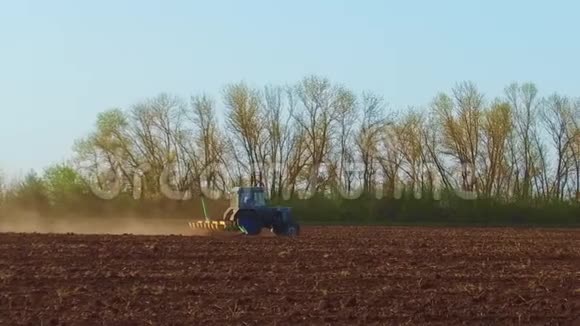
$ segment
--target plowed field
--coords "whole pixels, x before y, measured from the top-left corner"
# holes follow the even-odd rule
[[[462,229],[423,228],[322,227],[305,229],[299,239],[264,237],[168,236],[42,234],[0,233],[0,325],[30,324],[35,325],[67,324],[92,325],[166,325],[272,325],[301,324],[310,325],[435,324],[444,325],[465,324],[580,325],[580,231],[573,230]]]

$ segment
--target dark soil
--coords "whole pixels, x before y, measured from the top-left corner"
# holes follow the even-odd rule
[[[280,325],[295,324],[316,325],[431,324],[446,325],[465,324],[580,325],[580,231],[576,230],[350,227],[303,228],[303,235],[297,239],[265,237],[89,235],[0,233],[0,325],[69,325]]]

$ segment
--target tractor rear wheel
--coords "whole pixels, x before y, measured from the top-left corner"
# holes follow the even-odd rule
[[[238,210],[235,215],[235,219],[241,231],[248,235],[259,235],[263,227],[263,223],[259,216],[257,212],[253,210]]]

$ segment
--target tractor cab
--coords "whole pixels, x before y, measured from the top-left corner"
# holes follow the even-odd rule
[[[243,209],[251,209],[265,207],[266,205],[265,193],[264,188],[260,187],[236,187],[232,189],[230,203],[230,207],[234,208]]]

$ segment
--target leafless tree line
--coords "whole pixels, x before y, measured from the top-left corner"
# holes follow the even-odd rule
[[[186,100],[164,93],[125,110],[111,109],[98,115],[95,130],[75,144],[75,162],[82,173],[103,185],[112,180],[110,167],[116,167],[124,179],[133,181],[138,171],[140,183],[130,182],[124,185],[131,192],[136,186],[145,197],[154,198],[161,195],[160,177],[170,179],[172,188],[196,191],[206,187],[225,191],[233,185],[265,185],[272,196],[292,195],[306,191],[331,194],[360,192],[390,194],[399,183],[424,192],[434,191],[437,187],[459,189],[484,197],[505,200],[578,200],[580,195],[580,100],[557,94],[541,97],[534,83],[512,84],[497,98],[486,97],[473,82],[458,83],[450,92],[437,94],[427,108],[390,111],[384,98],[371,92],[357,94],[345,87],[320,76],[309,76],[292,85],[257,88],[242,82],[227,85],[218,100],[206,94],[198,94]]]

